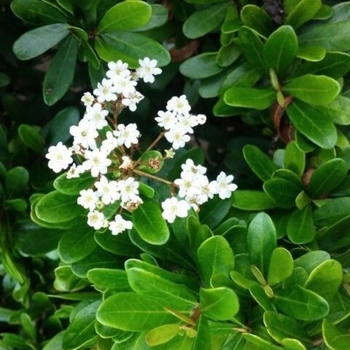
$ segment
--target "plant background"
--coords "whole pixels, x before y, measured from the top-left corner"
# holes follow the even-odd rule
[[[282,349],[346,349],[350,336],[349,270],[350,266],[349,132],[350,8],[350,2],[303,0],[267,1],[179,0],[159,1],[99,1],[82,3],[74,0],[1,0],[0,79],[1,104],[0,155],[1,302],[0,306],[1,348],[6,349]],[[207,114],[208,122],[198,130],[187,151],[161,172],[165,176],[176,177],[179,164],[188,157],[205,164],[213,178],[222,170],[234,175],[238,188],[231,200],[211,202],[204,206],[198,216],[178,221],[170,227],[171,237],[166,244],[150,244],[134,231],[114,237],[87,230],[78,216],[73,224],[64,214],[54,223],[37,210],[37,203],[54,189],[55,175],[47,167],[45,156],[48,147],[60,141],[70,143],[69,126],[76,124],[84,112],[79,99],[85,91],[90,91],[102,77],[108,60],[124,59],[132,66],[145,56],[158,59],[164,73],[150,86],[141,86],[146,98],[135,113],[122,113],[125,120],[137,122],[145,140],[152,140],[158,131],[152,119],[170,97],[186,94],[195,112]],[[142,314],[151,315],[156,309],[159,317],[143,319]]]

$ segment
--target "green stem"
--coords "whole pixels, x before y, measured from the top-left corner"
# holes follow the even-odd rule
[[[177,186],[172,182],[154,175],[148,173],[138,169],[134,169],[131,171],[141,176],[144,176],[155,180],[166,184],[172,187],[175,186]]]

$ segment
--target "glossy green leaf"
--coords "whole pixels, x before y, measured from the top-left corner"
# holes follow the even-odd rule
[[[340,91],[340,87],[339,83],[335,80],[329,77],[325,76],[319,76],[311,74],[306,74],[306,75],[293,79],[289,82],[284,85],[283,90],[287,93],[307,103],[315,105],[326,105],[332,102],[339,93]]]
[[[5,182],[4,186],[5,192],[8,198],[14,198],[18,196],[23,196],[24,194],[27,190],[29,178],[29,174],[26,168],[25,168],[21,166],[18,166],[11,169],[6,173]]]
[[[303,46],[299,46],[297,57],[302,59],[306,61],[315,62],[321,61],[326,55],[327,52],[325,48],[317,46],[305,45]],[[297,72],[299,68],[302,72],[304,66],[307,66],[308,62],[305,62],[297,68]],[[299,75],[303,75],[307,73],[315,73],[312,71],[306,70],[304,73],[300,74],[296,74],[294,70],[293,74]]]
[[[127,275],[125,270],[118,269],[100,268],[95,268],[88,271],[87,276],[88,280],[93,284],[95,288],[99,290],[112,289],[116,290],[117,289],[123,291],[132,291],[128,283]]]
[[[271,341],[266,340],[263,338],[257,335],[250,333],[244,333],[243,335],[246,342],[245,349],[248,347],[248,350],[250,347],[255,350],[280,350],[280,347],[271,343]]]
[[[258,33],[267,37],[272,32],[274,28],[274,24],[270,16],[261,8],[255,5],[247,4],[242,9],[240,13],[241,19],[244,25],[252,29]]]
[[[223,46],[219,49],[216,59],[217,63],[220,67],[228,67],[232,65],[239,57],[241,53],[238,47],[235,43],[230,43],[229,45]]]
[[[305,154],[304,152],[300,150],[295,141],[292,141],[287,144],[284,157],[284,167],[292,171],[297,175],[301,177],[305,170]]]
[[[285,338],[291,339],[295,339],[299,340],[304,344],[308,346],[312,346],[312,339],[310,336],[301,324],[293,318],[277,313],[269,311],[266,311],[263,317],[264,323],[267,328],[267,331],[272,338],[279,343],[282,343]]]
[[[82,347],[87,344],[96,337],[96,334],[94,326],[95,322],[95,314],[102,301],[98,300],[88,304],[77,312],[64,333],[62,345],[63,345],[63,349],[77,349]]]
[[[70,266],[68,265],[64,265],[57,267],[54,272],[55,272],[55,277],[54,284],[53,284],[56,291],[63,292],[75,292],[85,288],[90,284],[89,282],[78,277],[74,274],[73,273]]]
[[[343,281],[343,274],[342,265],[336,260],[331,259],[326,261],[325,261],[315,268],[310,274],[304,286],[306,288],[315,292],[321,296],[328,301],[331,301],[336,294]]]
[[[328,112],[331,118],[335,124],[344,125],[348,125],[350,124],[350,120],[349,115],[347,112],[350,107],[350,99],[344,96],[337,96],[335,100],[328,106]]]
[[[138,332],[150,330],[165,324],[177,323],[178,319],[163,308],[172,306],[165,300],[147,295],[124,292],[120,293],[117,293],[103,301],[97,312],[96,317],[99,322],[105,325],[128,331]],[[190,310],[177,310],[189,316]]]
[[[117,31],[124,31],[133,30],[143,26],[147,24],[151,18],[152,12],[152,8],[148,3],[140,1],[124,1],[115,5],[108,10],[101,19],[97,27],[97,33],[100,34],[112,32]]]
[[[307,189],[311,196],[317,197],[323,194],[326,194],[334,189],[344,181],[347,175],[348,169],[348,165],[343,159],[339,158],[335,158],[331,160],[324,163],[313,172],[310,179]]]
[[[320,147],[327,149],[334,147],[337,141],[337,134],[336,129],[332,121],[328,117],[325,110],[311,106],[301,101],[294,100],[287,109],[288,116],[295,127],[302,135]]]
[[[283,178],[277,178],[277,177],[266,181],[263,186],[265,193],[280,207],[286,209],[290,209],[295,207],[295,200],[297,196],[302,189],[302,186]]]
[[[232,202],[232,206],[239,209],[253,211],[259,211],[274,208],[278,205],[263,191],[245,190],[236,190],[233,195]]]
[[[222,321],[231,319],[239,310],[239,300],[235,292],[231,289],[224,287],[218,287],[220,288],[205,289],[201,288],[199,293],[200,295],[200,299],[199,310],[207,317],[214,320],[218,320]]]
[[[93,185],[96,180],[96,178],[91,177],[90,173],[84,173],[79,176],[79,178],[75,178],[67,179],[66,175],[68,174],[64,173],[60,175],[54,180],[54,181],[53,185],[55,189],[64,194],[69,195],[79,195],[80,191],[84,189],[86,189]]]
[[[262,110],[266,109],[271,106],[273,101],[275,98],[275,92],[271,89],[261,89],[238,87],[232,87],[227,90],[224,95],[224,100],[228,105],[238,107],[253,108],[258,110]]]
[[[196,330],[197,332],[192,349],[195,350],[211,350],[211,327],[210,327],[207,319],[204,315],[200,315],[199,319],[197,322],[197,328]]]
[[[283,179],[288,181],[301,188],[299,189],[302,189],[303,185],[303,183],[300,177],[290,170],[286,169],[279,169],[274,173],[273,178],[273,179],[277,178],[279,179]]]
[[[271,298],[267,295],[263,286],[256,283],[254,284],[253,284],[249,287],[249,291],[252,296],[256,302],[260,305],[263,310],[268,311],[276,311],[276,309],[273,303]]]
[[[169,15],[169,9],[168,9],[164,6],[160,4],[150,4],[152,13],[151,17],[148,23],[145,25],[136,29],[138,32],[142,32],[147,31],[151,29],[157,28],[163,25],[167,22]]]
[[[28,60],[40,55],[59,43],[61,41],[69,34],[69,31],[66,24],[56,23],[37,28],[29,31],[23,34],[20,38],[16,40],[13,46],[13,51],[19,60]]]
[[[146,342],[149,346],[155,346],[160,345],[166,343],[172,339],[180,332],[180,328],[179,324],[165,324],[150,330],[152,331],[148,332],[145,338]]]
[[[271,178],[273,174],[278,168],[268,156],[257,147],[253,145],[246,145],[243,149],[243,154],[246,161],[250,167],[253,172],[263,181],[267,181]]]
[[[267,275],[271,257],[273,251],[276,247],[276,232],[275,227],[271,218],[267,214],[263,213],[258,213],[251,222],[248,228],[247,239],[248,249],[251,264],[255,264],[265,277]]]
[[[73,80],[75,69],[78,50],[79,42],[75,37],[71,36],[65,40],[58,50],[51,62],[45,77],[43,85],[43,95],[46,104],[51,105],[55,104],[58,100],[62,98],[69,88]]]
[[[276,304],[279,309],[288,316],[289,316],[297,320],[308,321],[315,321],[323,318],[327,316],[329,312],[329,306],[325,299],[319,295],[312,291],[304,288],[298,285],[292,287],[288,287],[276,292],[275,297]]]
[[[205,286],[208,287],[210,286],[210,281],[211,277],[218,274],[222,274],[228,276],[234,267],[234,256],[231,248],[229,244],[225,238],[221,236],[214,236],[209,238],[201,244],[197,251],[197,258],[199,266],[200,274]]]
[[[251,65],[253,67],[260,73],[266,74],[267,72],[263,59],[263,50],[264,46],[260,38],[256,33],[256,32],[247,27],[242,27],[239,31],[239,46],[243,54],[247,60]]]
[[[344,197],[342,198],[336,198],[326,203],[322,206],[314,211],[314,219],[316,224],[322,226],[330,226],[349,215],[348,207],[350,204],[350,197]]]
[[[317,13],[321,7],[322,5],[322,1],[320,0],[301,0],[295,7],[288,15],[285,20],[285,24],[290,25],[297,29],[298,28],[303,24],[308,21],[312,19]]]
[[[342,350],[347,348],[350,340],[350,335],[349,331],[340,327],[335,326],[332,322],[326,319],[324,319],[322,325],[322,331],[323,337],[327,346],[331,349],[334,350]]]
[[[281,282],[287,279],[292,273],[294,268],[294,264],[292,256],[289,251],[281,247],[277,247],[272,253],[268,271],[267,280],[268,284],[272,286]]]
[[[330,254],[325,251],[318,250],[316,251],[311,251],[305,254],[298,258],[294,261],[295,267],[300,267],[307,271],[308,275],[309,274],[319,265],[325,261],[329,260],[330,258]]]
[[[32,126],[25,124],[23,124],[19,126],[18,131],[19,136],[22,142],[28,147],[38,153],[41,153],[43,149],[43,139],[41,135],[40,134],[39,129]]]
[[[54,191],[47,194],[40,199],[35,209],[36,214],[40,220],[46,221],[50,223],[58,223],[68,221],[74,219],[83,213],[85,209],[76,203],[77,198],[75,196],[71,196],[65,195],[57,191]]]
[[[264,46],[263,52],[263,56],[266,67],[274,69],[277,74],[285,74],[287,69],[289,68],[296,57],[298,52],[298,40],[296,34],[291,26],[281,26],[269,36]]]
[[[187,231],[186,237],[183,244],[190,246],[191,251],[196,252],[199,247],[202,243],[208,239],[213,236],[213,232],[209,228],[209,227],[205,225],[201,225],[197,217],[193,216],[189,216],[186,221],[186,226],[181,228],[181,231]],[[176,231],[174,231],[174,232],[176,236]]]
[[[141,205],[133,212],[132,216],[132,220],[135,228],[138,233],[142,239],[151,244],[160,245],[166,243],[169,238],[170,233],[166,223],[162,216],[161,209],[156,203],[152,202],[146,202]]]
[[[214,198],[200,206],[201,208],[199,215],[200,220],[203,225],[207,225],[212,229],[216,227],[225,217],[229,211],[231,207],[231,200],[230,198],[222,200],[219,196],[215,196]]]
[[[160,67],[167,65],[170,61],[170,54],[164,47],[164,46],[152,39],[148,38],[141,34],[132,32],[116,31],[115,32],[103,34],[95,39],[95,48],[100,58],[107,62],[112,61],[116,61],[119,59],[129,64],[130,68],[135,68],[139,66],[138,60],[147,57],[157,60]]]
[[[287,227],[286,229],[288,237],[293,243],[298,244],[303,244],[311,242],[314,240],[316,233],[316,229],[313,221],[312,210],[310,205],[303,208],[304,209],[294,211],[291,215],[288,221]]]
[[[39,25],[52,24],[59,22],[65,23],[68,19],[57,7],[52,4],[38,0],[14,0],[10,3],[11,9],[15,15],[22,19],[22,20],[31,24]]]
[[[221,72],[222,68],[218,65],[216,61],[216,57],[217,53],[213,52],[211,53],[204,53],[190,58],[180,65],[180,73],[192,79],[201,79],[209,77],[217,74]]]
[[[193,39],[203,36],[218,27],[224,19],[228,8],[228,3],[220,3],[222,4],[211,5],[206,8],[199,10],[195,12],[184,22],[183,27],[183,32],[186,37]]]

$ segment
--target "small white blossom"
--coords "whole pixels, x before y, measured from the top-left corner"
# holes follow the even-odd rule
[[[172,97],[167,103],[166,109],[169,111],[171,111],[177,114],[187,115],[190,111],[191,110],[191,106],[189,104],[186,96],[184,95],[179,96],[181,97]]]
[[[119,145],[117,138],[114,135],[112,131],[108,131],[106,134],[106,137],[102,142],[100,149],[101,151],[106,153],[107,154],[108,154],[118,147]]]
[[[121,215],[117,214],[114,219],[114,221],[111,221],[109,224],[109,228],[113,235],[116,235],[122,232],[127,229],[131,229],[132,227],[133,226],[131,221],[126,221],[128,220],[123,219]]]
[[[66,176],[68,180],[69,179],[74,178],[79,178],[80,176],[84,171],[83,167],[80,165],[72,164],[68,171]]]
[[[121,169],[123,169],[128,170],[133,168],[134,164],[132,160],[131,160],[129,156],[122,156],[122,162],[123,160],[122,164],[118,167]]]
[[[175,197],[171,197],[162,202],[161,205],[163,210],[162,215],[163,218],[170,223],[173,223],[176,217],[179,217],[184,218],[188,215],[188,211],[189,211],[191,207],[189,203],[187,201],[183,200],[179,200]]]
[[[95,186],[97,190],[97,193],[101,200],[103,204],[107,205],[113,203],[118,200],[119,200],[120,196],[120,193],[118,192],[117,183],[116,181],[108,181],[108,180],[105,176],[101,176],[99,181],[95,182]]]
[[[90,211],[91,211],[95,210],[97,203],[99,199],[97,192],[96,192],[91,189],[84,190],[86,189],[79,191],[80,196],[77,199],[77,203],[86,209],[87,209]]]
[[[155,119],[160,127],[165,128],[163,129],[168,130],[174,126],[177,122],[176,114],[172,112],[168,111],[158,111],[158,117],[155,118]]]
[[[111,160],[107,158],[107,154],[99,149],[96,149],[92,151],[86,151],[85,154],[85,159],[87,159],[83,162],[83,166],[85,170],[90,170],[93,177],[97,177],[101,174],[106,174],[108,170],[108,166],[112,164]]]
[[[134,91],[130,90],[127,90],[123,95],[124,97],[121,102],[122,102],[123,105],[129,107],[129,110],[133,112],[136,110],[137,106],[137,105],[144,97],[142,94],[135,90]]]
[[[164,135],[168,142],[172,143],[172,148],[176,150],[180,148],[184,147],[186,142],[190,141],[190,136],[185,132],[187,132],[186,128],[179,124],[176,124],[176,125],[166,132]]]
[[[153,59],[151,60],[147,57],[142,60],[143,59],[139,59],[139,61],[140,67],[136,69],[136,72],[139,77],[146,83],[153,83],[155,80],[154,74],[155,75],[161,74],[162,70],[160,68],[156,67],[157,65],[157,60]]]
[[[117,95],[115,93],[117,92],[114,86],[113,85],[112,80],[104,78],[101,83],[97,83],[97,88],[93,90],[94,95],[97,97],[98,102],[102,103],[103,102],[108,101],[106,102],[118,100],[117,99]]]
[[[62,169],[67,169],[72,162],[73,162],[72,155],[72,150],[64,145],[60,142],[55,146],[50,146],[46,155],[46,158],[49,159],[48,165],[50,169],[52,169],[55,173],[59,173]]]
[[[74,146],[78,145],[84,148],[96,149],[96,143],[95,139],[98,137],[98,133],[94,125],[89,121],[85,119],[83,119],[79,122],[78,126],[74,125],[71,126],[69,130],[70,134],[74,137],[73,144]]]
[[[182,173],[186,173],[190,174],[194,177],[196,177],[198,175],[203,175],[206,173],[207,169],[201,165],[195,165],[193,160],[191,159],[187,159],[186,162],[181,165],[182,171]]]
[[[84,119],[85,119],[92,123],[95,127],[95,128],[99,130],[108,125],[106,118],[107,114],[108,116],[108,111],[103,109],[101,104],[100,103],[96,103],[92,106],[87,106],[86,113],[84,117]]]
[[[227,176],[224,172],[220,172],[220,174],[218,175],[216,180],[218,184],[218,194],[221,199],[231,198],[230,197],[233,191],[237,190],[237,185],[233,183],[232,184],[233,179],[233,175],[229,175]]]
[[[107,227],[108,226],[108,222],[104,216],[101,212],[95,210],[90,212],[89,212],[87,216],[88,218],[88,222],[87,220],[88,225],[92,227],[96,230]]]
[[[84,104],[87,108],[87,106],[91,106],[93,103],[95,99],[93,95],[89,92],[85,92],[82,98],[81,99],[81,100]]]
[[[120,124],[117,126],[117,130],[113,132],[116,137],[118,141],[118,145],[121,146],[121,145],[125,145],[125,147],[130,148],[132,144],[138,144],[138,137],[140,137],[140,133],[137,129],[137,125],[135,123],[131,123],[126,126],[124,124]]]
[[[116,61],[118,62],[109,62],[108,65],[109,70],[106,72],[106,76],[112,80],[112,81],[116,78],[121,76],[126,77],[130,76],[130,72],[128,69],[128,64],[123,62],[120,60]]]
[[[198,124],[197,118],[195,115],[191,115],[190,114],[186,115],[178,115],[177,120],[178,120],[178,124],[182,125],[185,129],[187,134],[188,133],[193,133],[193,127],[197,126]]]
[[[126,95],[129,93],[136,91],[135,87],[137,84],[137,82],[130,77],[132,76],[116,76],[113,81],[115,90],[115,92],[119,94]]]
[[[121,200],[123,205],[123,203],[125,204],[129,202],[139,202],[139,193],[138,189],[139,185],[139,182],[137,181],[132,177],[128,177],[127,179],[119,180],[117,183],[118,191],[121,195]]]
[[[197,117],[197,121],[199,125],[202,125],[206,123],[207,117],[203,114],[199,114],[195,117]]]

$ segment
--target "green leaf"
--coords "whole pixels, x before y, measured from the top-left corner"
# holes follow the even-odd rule
[[[216,60],[217,53],[215,52],[208,53],[209,52],[197,55],[188,59],[183,63],[179,67],[181,74],[192,79],[201,79],[210,77],[219,73],[223,70],[217,63]]]
[[[344,96],[337,96],[335,100],[328,106],[328,112],[331,118],[335,124],[344,125],[348,125],[350,124],[350,120],[349,115],[347,112],[350,107],[350,99]]]
[[[209,238],[201,244],[197,251],[197,258],[199,266],[200,273],[205,287],[209,287],[211,277],[215,275],[220,274],[228,276],[234,267],[234,256],[231,248],[229,244],[225,238],[221,236],[214,236]]]
[[[316,234],[316,230],[313,219],[311,206],[307,204],[303,209],[299,210],[295,210],[291,215],[288,222],[286,229],[288,237],[293,243],[298,244],[303,244],[311,242],[314,240]]]
[[[164,309],[166,307],[171,307],[166,299],[165,300],[148,295],[124,292],[115,294],[103,301],[97,312],[96,317],[99,322],[107,326],[114,327],[123,330],[137,332],[148,331],[165,324],[169,324],[178,322],[178,319],[173,315]],[[191,310],[176,310],[189,316]]]
[[[343,272],[342,265],[336,260],[331,259],[326,261],[325,261],[315,268],[310,274],[304,286],[306,288],[315,292],[321,296],[328,301],[331,301],[336,294],[343,281]]]
[[[59,175],[54,181],[53,185],[55,189],[64,194],[69,195],[75,196],[79,195],[80,191],[84,189],[90,188],[90,186],[92,186],[96,180],[96,178],[91,177],[91,173],[84,173],[79,176],[79,178],[75,178],[67,179],[66,173],[62,173],[64,174]]]
[[[127,271],[119,269],[99,268],[95,268],[88,271],[87,277],[92,284],[93,284],[95,289],[101,290],[110,289],[124,291],[132,291],[129,285],[126,272]]]
[[[276,247],[272,253],[267,277],[267,281],[270,286],[272,286],[282,282],[292,275],[294,267],[294,264],[292,256],[289,251],[281,247]]]
[[[200,295],[200,300],[199,309],[203,314],[205,316],[211,319],[216,320],[223,321],[231,319],[239,310],[239,300],[235,292],[231,289],[224,287],[209,289],[201,288],[199,293]]]
[[[231,199],[224,199],[224,200],[217,196],[214,197],[214,198],[207,202],[202,205],[201,206],[199,215],[201,223],[208,226],[212,229],[216,227],[225,217],[228,213],[231,207]]]
[[[325,57],[327,52],[325,48],[317,46],[314,46],[309,45],[305,46],[299,46],[297,57],[302,59],[306,61],[316,62],[320,61]],[[299,69],[303,71],[303,67],[306,65],[307,67],[308,62],[305,62],[296,69],[297,72]],[[307,73],[315,73],[307,70],[301,74],[296,74],[294,70],[293,75],[300,76],[298,75],[303,75]],[[323,74],[326,75],[328,74]]]
[[[15,198],[18,196],[23,196],[27,190],[28,183],[29,179],[29,174],[27,170],[23,167],[19,166],[15,167],[14,167],[7,172],[4,186],[5,192],[8,198]]]
[[[232,202],[232,206],[241,210],[256,211],[271,209],[276,207],[276,203],[263,191],[247,190],[236,190],[233,195]]]
[[[229,45],[223,46],[220,48],[217,54],[216,60],[217,64],[221,67],[228,67],[230,66],[237,60],[241,53],[236,43],[231,42]]]
[[[306,75],[292,79],[291,81],[285,84],[282,90],[291,95],[307,103],[315,105],[326,105],[331,103],[340,92],[340,87],[339,83],[335,80],[329,77],[325,76],[321,76],[310,74],[306,74]]]
[[[320,9],[322,5],[322,1],[320,0],[301,0],[295,7],[288,15],[285,20],[285,24],[293,26],[296,29],[300,27],[301,25],[310,20],[315,16]]]
[[[302,268],[309,274],[319,265],[325,261],[329,260],[330,258],[330,254],[324,251],[318,250],[316,251],[311,251],[305,254],[298,258],[294,261],[295,267],[300,267]]]
[[[261,89],[238,87],[232,87],[227,90],[224,95],[224,100],[228,105],[238,107],[253,108],[258,110],[262,110],[266,109],[271,106],[275,98],[275,94],[274,90],[270,89]]]
[[[148,332],[145,338],[146,342],[150,347],[155,346],[167,343],[169,341],[175,337],[180,331],[180,325],[178,324],[165,324],[150,330],[152,331]]]
[[[211,350],[211,329],[209,326],[207,318],[203,315],[200,315],[199,319],[197,322],[197,328],[196,330],[197,332],[192,349],[195,350]]]
[[[141,34],[121,31],[116,31],[112,33],[103,34],[95,39],[95,48],[100,58],[108,62],[120,59],[125,62],[128,63],[131,68],[135,68],[139,66],[138,60],[147,57],[157,60],[160,67],[167,65],[170,61],[170,54],[164,47],[164,46],[152,39],[148,38]]]
[[[3,73],[0,73],[0,87],[3,87],[9,85],[10,81],[10,80],[9,76]]]
[[[135,228],[138,233],[142,239],[148,243],[157,245],[161,245],[167,242],[169,238],[170,234],[168,227],[164,219],[163,219],[160,207],[155,203],[150,201],[142,203],[132,214],[132,220]]]
[[[38,25],[53,24],[59,22],[65,23],[68,19],[63,12],[59,11],[57,7],[52,4],[38,0],[13,0],[10,4],[11,9],[15,15],[24,21],[33,24]]]
[[[348,169],[348,165],[343,159],[339,158],[335,158],[331,160],[324,163],[313,172],[308,185],[307,190],[312,197],[317,197],[323,194],[326,194],[334,189],[342,183],[345,179],[347,175]]]
[[[298,52],[298,40],[296,34],[291,26],[280,26],[277,30],[273,32],[267,40],[264,47],[263,52],[263,56],[266,67],[274,69],[277,74],[285,74],[288,68],[289,68],[296,57]]]
[[[342,350],[347,348],[350,340],[350,334],[348,330],[337,327],[336,326],[332,324],[332,322],[327,319],[324,319],[322,325],[322,331],[323,337],[327,346],[331,349],[334,350]]]
[[[292,141],[287,144],[285,153],[284,158],[284,168],[288,169],[294,172],[297,176],[302,176],[305,170],[305,154],[304,152],[300,150],[295,141]]]
[[[78,291],[89,286],[89,282],[78,277],[73,273],[70,266],[66,265],[58,266],[55,270],[55,274],[54,287],[56,291],[63,292],[69,292],[69,291],[73,292]]]
[[[302,325],[297,321],[293,318],[284,315],[269,311],[266,311],[263,317],[264,323],[267,329],[268,334],[276,341],[282,344],[282,342],[285,338],[292,339],[297,339],[308,346],[312,346],[312,339]]]
[[[37,28],[27,32],[23,34],[20,38],[16,40],[13,46],[13,51],[19,60],[28,60],[38,56],[50,49],[52,47],[56,45],[66,37],[69,33],[67,24],[56,23]]]
[[[273,303],[271,298],[267,295],[263,286],[256,283],[254,283],[249,287],[249,291],[252,296],[256,302],[260,305],[263,310],[268,311],[275,311],[276,309]]]
[[[74,36],[69,36],[62,44],[53,58],[44,79],[43,88],[43,94],[45,103],[50,106],[56,103],[58,100],[62,98],[69,88],[73,80],[78,52],[79,42]]]
[[[243,149],[243,154],[246,161],[252,170],[262,181],[266,181],[272,178],[272,176],[278,168],[268,156],[257,147],[253,145],[246,145]]]
[[[287,108],[287,114],[296,129],[303,135],[321,148],[329,149],[334,147],[337,141],[337,131],[332,121],[326,115],[326,111],[319,108],[313,107],[301,101],[294,100]]]
[[[243,24],[247,27],[252,29],[261,35],[268,37],[271,32],[272,32],[274,28],[274,24],[270,16],[261,8],[255,5],[248,4],[243,7],[240,14]]]
[[[28,147],[38,153],[41,153],[43,150],[43,139],[38,129],[32,126],[25,124],[21,124],[18,129],[18,134],[22,142]]]
[[[314,219],[316,224],[320,226],[330,226],[349,215],[348,209],[350,204],[350,197],[345,197],[341,198],[336,198],[326,203],[322,206],[318,208],[314,211]]]
[[[94,326],[95,322],[95,315],[98,308],[102,301],[98,300],[93,302],[82,308],[77,312],[65,331],[62,344],[64,349],[75,349],[82,348],[97,336],[95,330]]]
[[[143,32],[147,31],[151,29],[157,28],[163,25],[168,21],[169,13],[169,9],[168,9],[164,6],[160,4],[150,4],[152,13],[152,15],[148,23],[145,25],[136,29],[139,32]]]
[[[46,221],[50,223],[58,223],[68,221],[74,219],[83,213],[85,209],[76,203],[77,198],[74,196],[68,196],[61,193],[57,191],[54,191],[47,194],[40,199],[37,204],[35,208],[35,212],[39,219]]]
[[[100,34],[112,32],[117,31],[124,31],[133,30],[143,26],[147,24],[151,18],[152,13],[152,9],[150,5],[144,2],[140,1],[125,1],[115,5],[108,10],[101,19],[97,27],[97,33]]]
[[[199,10],[195,12],[184,22],[183,27],[183,32],[185,36],[191,39],[199,38],[210,32],[219,26],[224,19],[228,8],[228,3],[220,3],[222,4],[212,5],[206,8]]]
[[[315,321],[323,318],[327,316],[329,312],[329,306],[325,299],[319,295],[298,285],[293,286],[285,288],[275,293],[275,298],[277,307],[284,313],[289,316],[297,320],[308,321]]]
[[[258,213],[251,222],[248,228],[247,237],[247,241],[250,260],[251,264],[255,264],[265,277],[267,275],[271,257],[273,251],[276,247],[276,231],[272,220],[267,214],[263,213]]]

